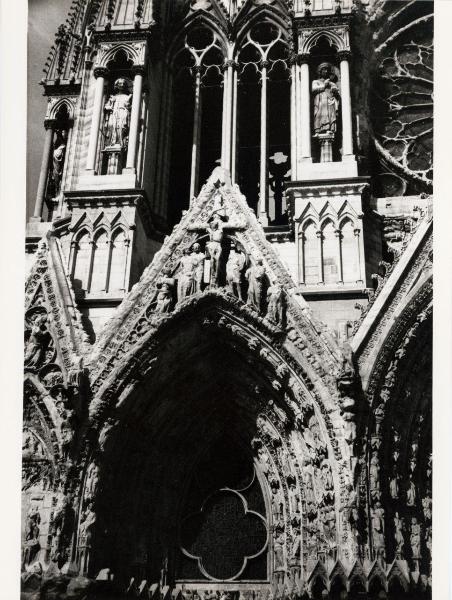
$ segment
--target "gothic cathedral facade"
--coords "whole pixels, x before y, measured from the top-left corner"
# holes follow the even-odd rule
[[[27,225],[28,276],[26,283],[23,429],[22,598],[143,598],[158,600],[378,599],[431,598],[432,457],[432,178],[433,6],[431,2],[375,0],[73,0],[67,20],[57,31],[41,83],[48,102],[44,121],[42,162],[33,215]]]

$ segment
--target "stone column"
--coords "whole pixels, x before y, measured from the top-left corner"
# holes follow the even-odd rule
[[[267,116],[267,61],[261,61],[261,126],[260,149],[260,177],[259,196],[258,219],[263,226],[268,226],[267,201]]]
[[[98,67],[94,69],[94,75],[96,79],[94,100],[92,118],[90,135],[88,145],[88,149],[86,163],[86,170],[94,173],[99,133],[103,109],[104,87],[105,81],[108,71],[105,67]]]
[[[310,106],[311,95],[310,84],[309,63],[308,65],[309,55],[307,54],[299,55],[301,83],[300,87],[301,125],[301,156],[302,162],[312,162],[311,147],[311,129]]]
[[[139,133],[141,111],[142,89],[144,70],[144,66],[133,66],[134,76],[132,102],[130,121],[129,136],[126,164],[125,172],[134,173],[136,172],[136,164],[137,144]]]
[[[37,191],[34,212],[32,220],[37,221],[41,221],[43,207],[47,183],[49,167],[50,157],[52,149],[55,120],[51,119],[46,119],[44,122],[44,126],[46,131],[45,136],[43,153]]]
[[[321,230],[316,231],[316,235],[318,239],[318,252],[319,274],[319,283],[323,284],[324,283],[323,260],[323,234]]]
[[[232,183],[236,183],[236,170],[237,148],[237,141],[238,113],[237,90],[238,81],[237,70],[238,65],[234,62],[233,69],[233,84],[232,88],[233,100],[232,121],[231,128],[232,126],[231,169],[231,179]]]
[[[358,255],[358,278],[357,283],[364,283],[365,279],[365,265],[363,264],[364,250],[364,245],[363,240],[361,234],[361,228],[355,228],[354,233],[357,243],[356,247]]]
[[[341,84],[341,101],[342,123],[342,159],[345,160],[353,156],[353,145],[352,122],[351,97],[350,88],[349,60],[351,55],[349,51],[343,51],[339,53],[340,62]]]
[[[199,173],[200,140],[201,128],[201,113],[202,109],[201,88],[201,67],[197,66],[195,69],[196,72],[195,81],[194,114],[192,144],[191,172],[190,185],[190,202],[196,195],[198,191]]]
[[[343,283],[343,273],[342,250],[342,233],[340,229],[335,229],[335,233],[337,240],[337,245],[338,267],[338,283]]]
[[[224,131],[224,155],[223,168],[228,171],[231,172],[232,144],[232,124],[233,102],[234,70],[234,64],[232,60],[228,60],[225,66],[227,73],[225,80],[225,111],[224,118],[225,122]]]
[[[304,252],[304,246],[305,236],[303,231],[300,231],[298,235],[298,281],[301,285],[305,283],[305,272],[304,265],[305,261]]]
[[[291,180],[293,181],[297,180],[297,124],[296,101],[296,67],[293,57],[290,62],[291,99],[291,108],[290,106],[291,114],[290,123],[291,145]]]

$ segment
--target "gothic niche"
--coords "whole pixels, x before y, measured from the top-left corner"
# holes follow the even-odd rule
[[[132,83],[130,79],[132,64],[123,51],[118,51],[113,60],[108,63],[109,77],[105,103],[103,109],[104,114],[101,132],[101,174],[115,175],[121,173],[126,161],[129,131],[132,96]]]
[[[51,221],[58,206],[58,198],[61,191],[68,139],[69,131],[72,125],[72,121],[69,116],[68,109],[66,103],[62,103],[56,114],[55,118],[52,124],[53,131],[51,157],[46,194],[46,201],[47,213],[46,220]]]
[[[311,86],[312,102],[311,111],[311,120],[313,132],[313,162],[335,162],[341,160],[342,134],[342,128],[340,106],[340,71],[336,65],[338,61],[336,49],[330,45],[326,38],[321,37],[311,50],[310,55],[312,79]]]

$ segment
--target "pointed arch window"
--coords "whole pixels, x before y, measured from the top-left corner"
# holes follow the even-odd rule
[[[313,221],[308,221],[303,228],[301,233],[300,248],[300,264],[301,268],[300,277],[301,281],[308,285],[317,284],[321,279],[319,258],[318,245],[318,234],[317,229]]]
[[[105,230],[101,230],[95,234],[92,250],[92,261],[91,272],[92,274],[89,289],[90,292],[98,292],[107,290],[106,289],[109,255],[108,237]]]
[[[358,250],[356,241],[355,228],[351,220],[348,218],[342,222],[340,229],[341,235],[341,251],[343,270],[343,277],[344,283],[354,283],[359,280],[359,273]]]
[[[109,292],[124,291],[125,287],[125,281],[128,249],[129,241],[125,233],[122,229],[116,229],[112,236],[110,244],[110,262],[109,275],[108,290]]]
[[[75,292],[87,291],[88,289],[90,273],[91,253],[91,238],[89,232],[84,229],[77,237],[73,243],[73,263],[72,272],[73,284]]]
[[[325,284],[337,283],[340,279],[340,273],[338,249],[337,234],[334,226],[332,220],[327,220],[322,227],[322,252],[323,274],[323,280]]]

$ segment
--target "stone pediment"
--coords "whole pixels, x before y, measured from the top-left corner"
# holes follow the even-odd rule
[[[190,301],[207,292],[220,289],[246,304],[260,316],[271,322],[274,327],[292,331],[292,336],[302,335],[304,344],[310,347],[311,355],[319,360],[319,364],[328,365],[333,369],[337,366],[339,351],[334,341],[322,330],[316,326],[306,301],[296,293],[296,285],[270,243],[266,240],[264,231],[237,185],[231,185],[228,173],[217,167],[197,197],[191,204],[142,275],[141,279],[131,290],[100,334],[90,358],[95,382],[108,363],[114,369],[117,351],[128,352],[153,326],[153,320],[169,319],[190,296]]]

